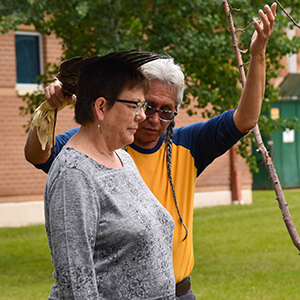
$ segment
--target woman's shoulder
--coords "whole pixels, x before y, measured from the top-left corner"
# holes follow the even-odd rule
[[[87,165],[88,156],[85,154],[70,147],[66,146],[64,146],[53,162],[49,171],[49,175],[55,173],[60,173],[65,170],[69,169],[76,170],[80,170],[85,169],[82,167]]]
[[[122,149],[118,149],[116,150],[115,151],[116,155],[117,154],[121,161],[123,165],[124,166],[134,164],[134,162],[132,158],[128,153],[128,152]]]

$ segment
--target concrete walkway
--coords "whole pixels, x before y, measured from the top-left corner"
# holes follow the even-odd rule
[[[4,203],[0,203],[0,227],[16,227],[32,225],[39,224],[44,224],[44,210],[43,195],[37,195],[34,199],[41,199],[38,201],[10,202]],[[195,193],[194,207],[197,208],[210,206],[223,205],[228,205],[232,204],[231,195],[231,191],[216,191],[214,192],[201,192]],[[243,200],[240,204],[252,204],[252,190],[242,190],[242,196]]]

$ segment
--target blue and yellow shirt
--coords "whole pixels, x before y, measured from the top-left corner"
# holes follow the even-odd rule
[[[173,263],[176,282],[179,282],[186,277],[190,275],[194,264],[193,243],[192,235],[193,229],[193,216],[194,198],[196,179],[213,160],[223,154],[235,144],[244,134],[239,131],[234,124],[233,117],[234,110],[230,110],[205,122],[201,122],[178,128],[175,128],[174,132],[172,150],[172,176],[180,213],[184,222],[188,229],[189,234],[186,240],[182,241],[185,235],[185,230],[180,221],[177,212],[171,187],[168,178],[165,135],[161,136],[157,145],[152,149],[143,149],[138,147],[133,144],[128,147],[128,153],[132,156],[143,179],[156,197],[171,214],[175,222],[175,228],[173,240]],[[57,154],[69,138],[78,131],[78,128],[74,128],[60,136],[56,137],[56,152]],[[35,166],[48,172],[51,163],[51,159],[46,164]]]

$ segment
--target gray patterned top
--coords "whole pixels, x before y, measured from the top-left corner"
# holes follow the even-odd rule
[[[46,181],[45,192],[45,218],[48,241],[55,270],[53,274],[56,280],[51,290],[49,299],[78,299],[82,300],[91,299],[175,299],[175,283],[172,260],[172,240],[174,225],[173,219],[154,196],[143,181],[131,157],[123,150],[116,151],[123,164],[123,168],[117,169],[109,168],[100,164],[81,152],[65,146],[53,163]]]

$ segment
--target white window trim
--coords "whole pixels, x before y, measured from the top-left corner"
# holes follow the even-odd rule
[[[36,90],[39,89],[43,89],[43,85],[42,84],[38,84],[32,83],[33,84],[20,83],[16,83],[16,87],[15,87],[19,96],[23,96],[27,93],[31,93]],[[32,31],[15,31],[15,35],[28,35],[37,36],[39,37],[38,42],[39,40],[39,49],[40,69],[40,74],[43,74],[43,58],[42,53],[43,55],[42,46],[42,36],[40,33]]]
[[[297,54],[287,54],[287,58],[288,68],[289,73],[296,73],[297,71]],[[295,35],[295,28],[294,26],[291,30],[288,26],[287,31],[287,37],[291,40]]]

